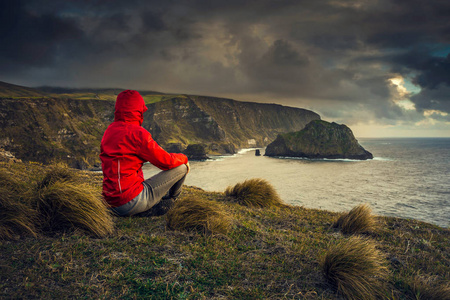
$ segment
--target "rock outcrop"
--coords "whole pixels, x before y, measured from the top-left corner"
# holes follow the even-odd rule
[[[361,160],[372,159],[373,155],[362,147],[355,138],[351,130],[345,125],[341,125],[320,120],[314,120],[307,124],[303,130],[279,135],[276,140],[268,145],[265,152],[266,156],[300,157],[311,158],[344,159],[357,159]]]
[[[188,158],[190,160],[204,160],[208,159],[206,148],[206,145],[202,144],[191,144],[187,146],[187,147],[183,152]]]

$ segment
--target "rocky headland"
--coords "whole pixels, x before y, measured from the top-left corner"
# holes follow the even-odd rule
[[[314,159],[318,158],[337,159],[356,159],[361,160],[372,159],[373,155],[362,147],[355,138],[350,128],[345,125],[340,125],[336,123],[331,123],[321,120],[314,120],[307,124],[303,130],[278,135],[275,141],[269,144],[266,149],[265,155],[276,157],[301,157]]]
[[[311,111],[303,109],[283,106],[275,104],[269,104],[237,101],[229,99],[188,95],[179,95],[166,100],[146,105],[149,109],[144,116],[143,127],[149,130],[156,141],[165,148],[175,143],[181,145],[183,150],[190,144],[205,144],[207,154],[223,154],[228,153],[233,154],[237,149],[253,147],[264,147],[276,138],[277,134],[303,129],[307,123],[313,120],[320,119],[319,115]]]

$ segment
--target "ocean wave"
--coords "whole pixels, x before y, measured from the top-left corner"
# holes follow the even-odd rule
[[[405,207],[414,209],[418,209],[418,208],[412,205],[404,203],[396,203],[395,206],[400,207]]]
[[[243,148],[245,149],[240,149],[237,153],[233,154],[215,155],[208,155],[208,159],[202,161],[206,162],[221,161],[222,161],[228,158],[235,158],[243,155],[251,151],[253,151],[259,149],[265,149],[263,148]]]
[[[222,161],[226,158],[232,157],[235,155],[227,155],[229,156],[222,155],[218,156],[220,155],[216,156],[208,156],[208,159],[204,160],[206,162],[218,161]]]
[[[237,153],[238,155],[241,154],[245,154],[245,153],[259,149],[260,149],[260,150],[264,148],[242,148],[244,149],[240,149]]]
[[[374,157],[373,160],[378,161],[392,161],[394,160],[390,158],[380,157]]]

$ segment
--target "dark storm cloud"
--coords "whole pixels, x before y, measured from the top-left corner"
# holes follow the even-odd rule
[[[416,107],[422,110],[438,110],[444,112],[450,112],[450,85],[442,85],[437,88],[433,89],[427,88],[423,88],[420,93],[410,98],[415,103]]]
[[[69,19],[64,19],[52,14],[36,15],[26,10],[23,6],[23,1],[1,1],[0,8],[1,13],[0,18],[0,37],[2,42],[0,46],[0,60],[3,71],[13,72],[17,68],[22,68],[39,66],[43,66],[53,63],[59,55],[59,50],[60,43],[68,40],[80,38],[83,32]],[[11,66],[6,69],[5,66]]]
[[[401,74],[407,75],[411,73],[412,82],[421,88],[420,92],[411,97],[411,101],[415,104],[417,109],[422,110],[439,110],[445,112],[450,112],[450,53],[446,57],[434,56],[427,51],[422,49],[411,51],[402,55],[396,56],[391,59],[394,70]]]
[[[232,95],[239,99],[276,102],[297,106],[306,106],[336,117],[347,117],[358,110],[365,110],[378,120],[415,119],[392,102],[397,93],[389,79],[399,75],[409,79],[422,90],[411,98],[419,111],[430,109],[450,112],[448,94],[449,84],[450,2],[446,0],[421,1],[417,0],[333,0],[323,1],[289,0],[235,0],[225,1],[191,0],[156,1],[134,0],[123,1],[113,0],[52,1],[48,0],[8,1],[0,0],[0,80],[40,85],[89,86],[112,86],[226,96]],[[449,49],[447,53],[436,54],[436,49]]]
[[[146,11],[140,14],[143,21],[143,23],[142,30],[147,31],[156,32],[161,31],[166,29],[167,27],[165,23],[159,15],[154,12],[150,11]]]
[[[421,73],[415,77],[414,82],[424,88],[431,89],[436,89],[440,85],[450,85],[450,54],[445,57],[428,57],[425,59],[422,58],[415,63],[413,62],[414,69],[420,71]]]

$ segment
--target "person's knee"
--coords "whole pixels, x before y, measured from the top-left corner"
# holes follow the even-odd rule
[[[178,168],[185,174],[187,174],[188,170],[188,168],[186,164],[183,164],[177,167]]]

